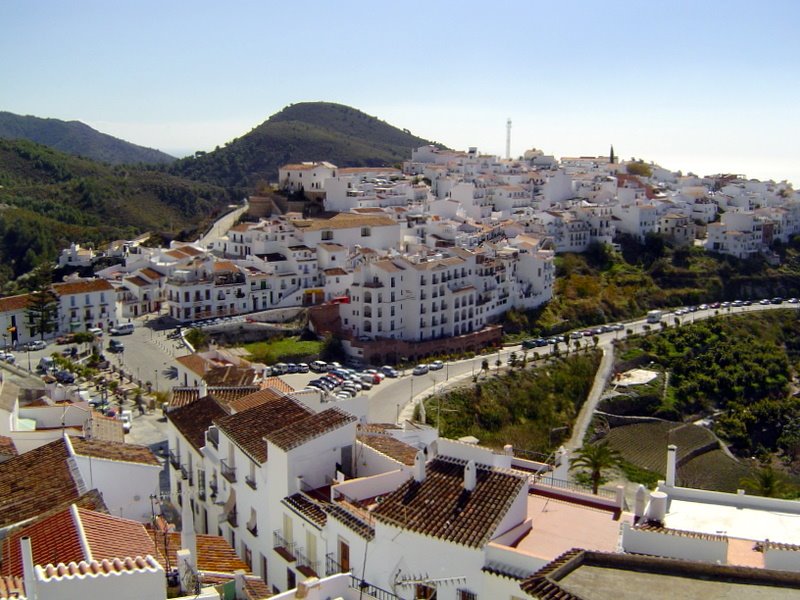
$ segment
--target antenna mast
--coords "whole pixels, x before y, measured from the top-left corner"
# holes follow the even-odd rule
[[[506,128],[507,126],[506,149],[505,153],[505,157],[508,161],[510,158],[511,131],[512,123],[510,118],[508,118]]]

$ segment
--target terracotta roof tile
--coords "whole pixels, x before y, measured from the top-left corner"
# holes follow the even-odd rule
[[[295,389],[281,378],[277,376],[268,377],[263,380],[261,384],[262,389],[270,388],[277,391],[289,394],[295,391]]]
[[[100,561],[150,555],[160,558],[144,526],[139,522],[81,508],[72,505],[38,520],[28,526],[19,528],[2,541],[2,562],[4,573],[23,576],[20,542],[22,537],[30,537],[35,564],[42,565],[89,561]]]
[[[214,420],[228,414],[210,395],[205,398],[201,398],[190,404],[171,410],[167,413],[167,418],[193,447],[199,451],[205,446],[205,432],[212,425]]]
[[[289,426],[313,414],[309,409],[286,395],[266,401],[262,404],[238,413],[216,419],[215,424],[249,456],[258,463],[264,463],[267,459],[267,445],[263,438],[272,431]],[[270,391],[262,390],[259,394]]]
[[[69,453],[62,438],[12,458],[0,464],[0,528],[24,521],[52,508],[76,501],[84,491],[74,479],[68,464]]]
[[[356,436],[358,441],[405,465],[413,466],[415,459],[417,449],[389,435],[384,434],[364,433],[360,433]]]
[[[0,312],[8,312],[21,310],[25,309],[31,296],[27,294],[21,294],[23,295],[9,296],[0,298]]]
[[[73,282],[57,283],[52,285],[53,291],[60,296],[75,294],[87,293],[103,291],[114,291],[113,287],[106,279],[92,279]]]
[[[0,599],[26,598],[24,586],[24,582],[22,577],[8,576],[0,576]]]
[[[123,280],[128,283],[129,283],[138,287],[145,287],[153,284],[140,276],[131,276],[133,277],[128,277]]]
[[[212,363],[200,355],[196,353],[186,355],[177,357],[175,360],[194,373],[203,377],[209,369]]]
[[[265,436],[269,441],[285,451],[299,446],[310,440],[348,424],[356,422],[356,417],[337,408],[333,407],[319,413],[313,413],[301,420],[287,424],[281,428],[270,432]]]
[[[140,274],[152,280],[157,280],[166,276],[151,268],[147,267],[148,268],[143,268],[139,270]]]
[[[327,519],[327,515],[325,511],[316,501],[301,493],[296,493],[281,500],[283,504],[293,509],[312,523],[320,527],[325,526]]]
[[[70,441],[76,455],[89,456],[96,458],[156,466],[162,465],[154,453],[146,446],[97,440],[88,440],[78,437],[71,437]]]
[[[375,531],[373,526],[364,519],[352,512],[347,510],[336,504],[328,504],[324,507],[328,514],[362,537],[368,540],[374,539]]]
[[[263,388],[254,392],[236,399],[230,402],[229,407],[231,413],[240,413],[261,405],[267,402],[279,399],[284,397],[287,394],[273,388]]]
[[[233,574],[236,570],[243,570],[247,573],[251,573],[245,562],[241,560],[223,537],[200,534],[196,534],[197,568],[201,571],[206,571],[217,573]],[[177,552],[181,547],[181,533],[166,533],[166,541],[167,555],[171,566],[177,566]],[[164,533],[148,527],[147,532],[151,540],[151,545],[155,541],[162,556],[165,545]]]
[[[341,229],[361,227],[367,226],[372,227],[393,226],[398,225],[397,221],[388,216],[380,215],[361,215],[350,213],[338,213],[328,218],[322,218],[298,220],[293,223],[298,228],[307,231],[317,231],[327,229]]]
[[[208,395],[212,397],[227,411],[231,403],[237,399],[251,394],[259,390],[259,386],[254,385],[248,386],[208,386],[207,391]],[[170,399],[170,410],[190,404],[196,401],[200,398],[200,392],[199,388],[193,387],[177,387],[172,389],[172,395]]]
[[[464,489],[464,462],[439,458],[431,461],[426,465],[426,478],[420,483],[411,478],[384,499],[373,511],[375,518],[394,526],[472,547],[481,547],[487,543],[515,499],[527,484],[525,478],[481,465],[477,465],[476,487],[471,492]]]
[[[252,385],[255,380],[257,374],[252,367],[241,367],[234,365],[221,365],[213,367],[206,372],[204,379],[209,386],[245,386]]]

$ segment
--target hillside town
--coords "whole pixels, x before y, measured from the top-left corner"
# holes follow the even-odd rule
[[[43,390],[24,386],[25,369],[0,361],[0,599],[170,598],[443,600],[612,598],[623,585],[627,597],[702,597],[723,583],[730,597],[800,598],[800,502],[693,488],[677,480],[682,448],[665,446],[666,476],[654,486],[586,488],[570,473],[580,442],[566,443],[550,456],[536,456],[509,443],[492,449],[474,438],[446,438],[415,409],[414,375],[393,369],[444,354],[471,356],[502,344],[501,318],[509,309],[532,310],[554,299],[556,254],[656,236],[718,254],[780,261],[774,247],[800,233],[800,198],[788,183],[760,182],[735,175],[701,177],[615,156],[554,158],[534,149],[515,159],[423,146],[400,167],[341,168],[328,162],[289,164],[280,169],[275,193],[252,197],[233,210],[229,227],[215,224],[201,239],[152,248],[144,236],[92,250],[78,240],[60,253],[58,268],[77,272],[49,286],[48,291],[0,298],[0,326],[7,351],[87,332],[102,349],[103,335],[126,335],[152,321],[174,325],[180,351],[170,355],[175,372],[164,405],[145,416],[163,433],[164,453],[147,440],[132,444],[131,427],[100,411],[82,391],[46,376]],[[296,388],[276,370],[218,346],[196,353],[184,334],[193,327],[255,326],[303,312],[310,332],[340,339],[350,367],[366,369],[357,375],[378,387],[388,377],[411,382],[410,397],[392,397],[396,420],[371,418],[375,396],[340,397],[320,387]],[[323,363],[314,369],[345,381],[356,373],[345,365]],[[600,350],[626,327],[594,331]],[[453,369],[452,379],[474,377],[474,364]],[[89,279],[76,273],[110,257]],[[126,383],[121,359],[116,380]]]

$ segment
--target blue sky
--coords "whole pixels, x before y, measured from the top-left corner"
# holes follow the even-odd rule
[[[678,1],[668,3],[615,1],[595,2],[370,2],[166,1],[1,0],[0,13],[0,110],[85,122],[102,131],[178,155],[209,149],[242,135],[290,103],[321,100],[347,104],[421,136],[458,148],[477,146],[484,152],[504,153],[506,118],[512,118],[512,155],[534,146],[557,156],[607,153],[611,143],[622,158],[640,157],[670,168],[702,174],[722,171],[800,183],[800,72],[800,2]]]

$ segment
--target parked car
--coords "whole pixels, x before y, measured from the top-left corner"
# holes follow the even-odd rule
[[[415,366],[412,372],[413,375],[423,375],[428,373],[429,371],[429,366],[423,363],[416,366]]]
[[[436,360],[429,364],[429,370],[440,370],[444,368],[444,362],[440,360]]]
[[[57,382],[64,384],[73,384],[75,381],[75,374],[65,370],[61,370],[56,372],[54,376]]]
[[[385,365],[381,367],[381,372],[382,372],[388,377],[393,378],[397,378],[399,375],[398,371],[394,368],[388,365]]]
[[[326,362],[321,360],[317,360],[312,362],[309,366],[310,366],[310,370],[314,371],[316,373],[322,373],[327,371],[328,366]]]
[[[74,342],[74,334],[67,334],[57,337],[55,341],[57,345],[62,345],[69,344]]]
[[[86,331],[96,337],[102,337],[103,333],[102,329],[95,327],[94,328],[90,328]]]
[[[35,340],[26,345],[26,349],[34,351],[40,350],[44,350],[48,344],[42,340]]]
[[[301,373],[308,373],[310,369],[309,365],[306,363],[299,363],[297,364],[298,372]]]
[[[135,327],[133,323],[123,323],[111,328],[109,332],[112,336],[124,335],[128,335],[133,333]]]
[[[124,347],[123,343],[115,339],[111,339],[108,346],[108,351],[112,353],[120,353],[124,351]]]

